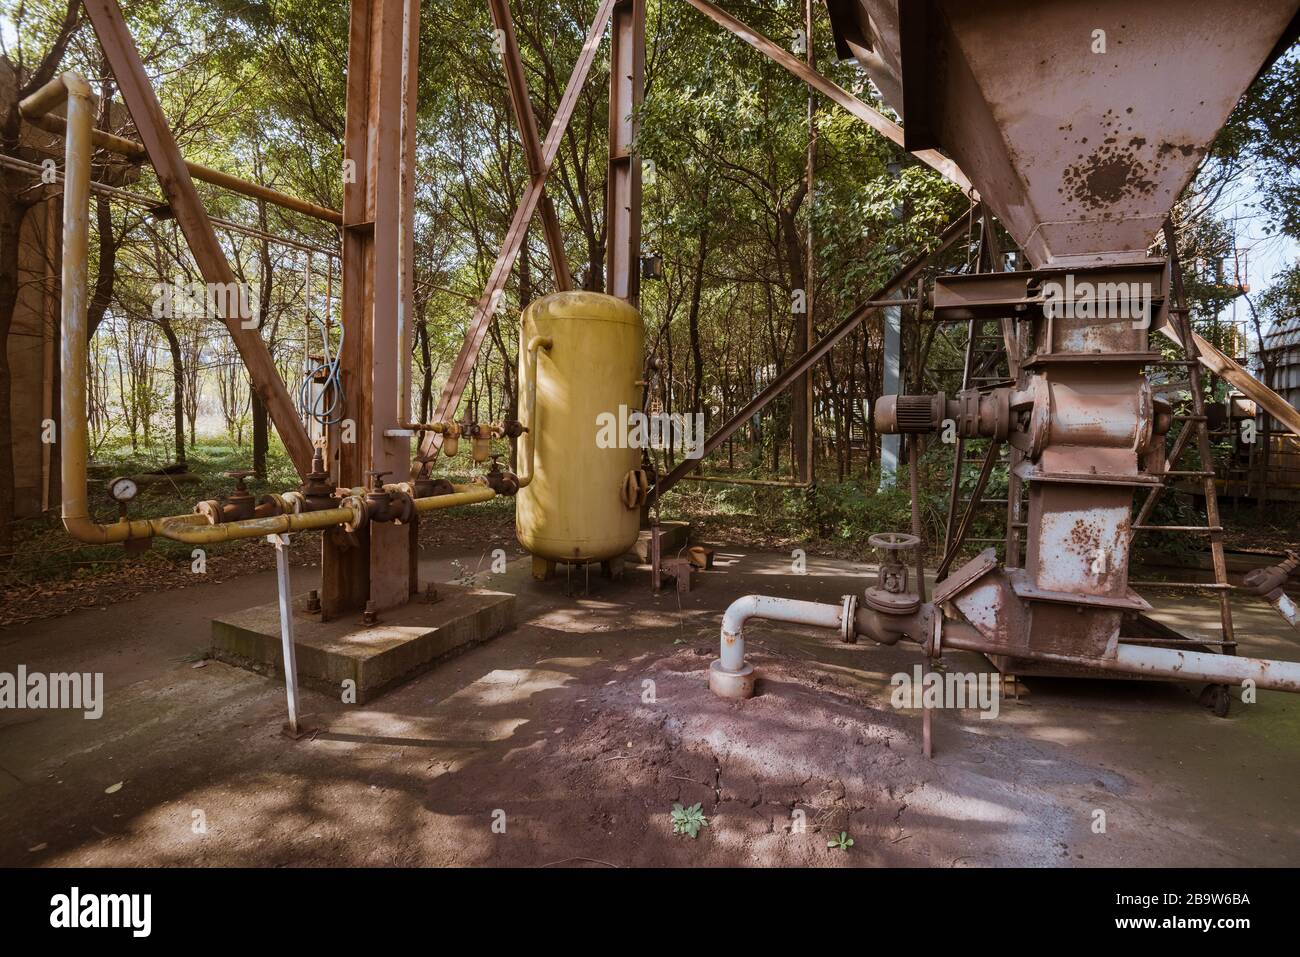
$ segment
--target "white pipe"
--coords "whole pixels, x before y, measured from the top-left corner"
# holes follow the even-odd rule
[[[731,603],[724,615],[721,632],[720,669],[736,675],[745,669],[743,628],[749,619],[759,619],[787,622],[839,630],[842,626],[843,606],[760,595],[746,595]]]
[[[1240,684],[1250,679],[1258,688],[1300,693],[1300,662],[1292,662],[1120,643],[1113,658],[1099,658],[1001,647],[983,638],[971,626],[959,627],[959,623],[946,620],[942,642],[944,647],[968,650],[986,654],[1004,654],[1037,661],[1075,665],[1117,673],[1221,684]]]
[[[1117,650],[1114,669],[1177,679],[1194,679],[1223,684],[1238,684],[1251,680],[1258,688],[1300,692],[1300,663],[1153,647],[1121,643]]]

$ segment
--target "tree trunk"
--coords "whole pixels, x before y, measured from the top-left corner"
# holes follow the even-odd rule
[[[175,460],[178,465],[186,466],[185,366],[181,344],[170,319],[164,314],[158,320],[168,342],[173,369],[173,409]]]

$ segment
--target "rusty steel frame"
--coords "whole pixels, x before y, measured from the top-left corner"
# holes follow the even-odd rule
[[[701,461],[715,450],[749,419],[792,385],[836,344],[876,310],[900,304],[900,300],[887,300],[888,295],[915,280],[933,258],[941,254],[966,231],[973,206],[949,225],[939,237],[933,249],[914,258],[872,294],[869,300],[855,308],[848,316],[778,375],[775,379],[706,439],[699,458],[684,460],[655,482],[654,491],[656,495],[667,491],[698,467]]]
[[[344,163],[354,175],[345,177],[341,317],[344,339],[341,360],[342,420],[328,428],[331,480],[340,487],[358,488],[371,472],[404,474],[409,465],[409,438],[384,434],[399,417],[397,383],[406,348],[398,343],[399,313],[410,315],[409,245],[412,239],[403,224],[410,221],[413,196],[415,85],[406,79],[418,66],[419,0],[352,0],[350,16]],[[323,621],[366,607],[374,612],[406,603],[412,590],[414,526],[373,523],[350,538],[331,532],[322,537],[321,603]],[[355,442],[343,441],[349,419]]]
[[[531,180],[517,208],[483,293],[477,304],[463,343],[439,398],[434,418],[435,423],[452,417],[468,383],[493,315],[527,234],[529,224],[542,198],[545,181],[554,162],[598,49],[606,25],[610,20],[616,0],[602,0],[570,77],[542,148],[542,165],[540,174]],[[443,441],[440,433],[428,432],[421,444],[417,457],[422,461],[433,460]]]
[[[853,115],[905,151],[903,128],[811,67],[808,63],[801,61],[735,17],[706,0],[684,0],[691,6]],[[974,202],[980,197],[968,178],[954,161],[935,150],[924,149],[910,152],[918,159],[958,186]]]
[[[167,122],[116,0],[84,0],[84,5],[158,179],[160,187],[206,282],[233,288],[237,281]],[[257,327],[244,326],[245,316],[222,315],[249,374],[252,387],[262,401],[300,477],[310,472],[312,444]]]
[[[516,35],[509,0],[488,0],[490,11],[502,42],[502,53],[509,93],[531,179],[545,179],[544,156],[536,116],[529,93],[525,70]],[[567,290],[573,287],[558,217],[553,203],[543,190],[539,203],[539,212],[557,289]]]
[[[608,126],[608,161],[605,218],[606,254],[606,293],[626,300],[635,307],[639,306],[639,267],[641,240],[642,168],[636,151],[637,115],[643,96],[645,49],[645,0],[618,0],[614,8],[611,25]]]

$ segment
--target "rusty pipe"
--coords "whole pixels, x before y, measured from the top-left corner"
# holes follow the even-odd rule
[[[363,496],[367,490],[354,488],[340,507],[237,521],[214,525],[207,524],[201,516],[181,516],[176,519],[154,520],[164,537],[189,544],[207,544],[321,529],[342,525],[357,528],[369,521]],[[484,502],[496,497],[496,493],[486,486],[456,485],[452,494],[414,499],[415,510],[422,512]],[[204,524],[200,525],[194,522],[195,517]]]
[[[1248,680],[1260,688],[1300,693],[1300,663],[1119,643],[1114,657],[1104,658],[1058,654],[1019,648],[1013,649],[988,641],[974,628],[961,622],[945,621],[942,642],[944,646],[993,655],[1005,655],[1048,662],[1080,666],[1118,673],[1220,684],[1241,684]]]
[[[229,190],[253,199],[264,200],[280,207],[342,227],[342,216],[340,212],[200,164],[184,160],[190,175],[194,178]],[[61,101],[49,98],[52,94],[43,94],[43,88],[20,103],[20,110],[24,118],[33,125],[56,135],[67,136],[68,122],[62,117],[47,112]],[[90,135],[93,145],[135,161],[149,162],[148,153],[142,143],[93,128]]]
[[[359,525],[365,521],[364,508],[359,504],[317,511],[250,519],[214,525],[205,524],[201,526],[175,521],[164,522],[160,531],[166,538],[184,543],[201,545],[325,528],[345,524]]]

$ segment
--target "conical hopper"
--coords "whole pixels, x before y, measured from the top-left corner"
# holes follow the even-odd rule
[[[908,150],[941,148],[955,160],[1036,266],[1084,266],[1140,259],[1231,110],[1285,36],[1294,35],[1299,0],[1092,0],[828,0],[841,52],[855,54],[892,106],[902,114]]]

